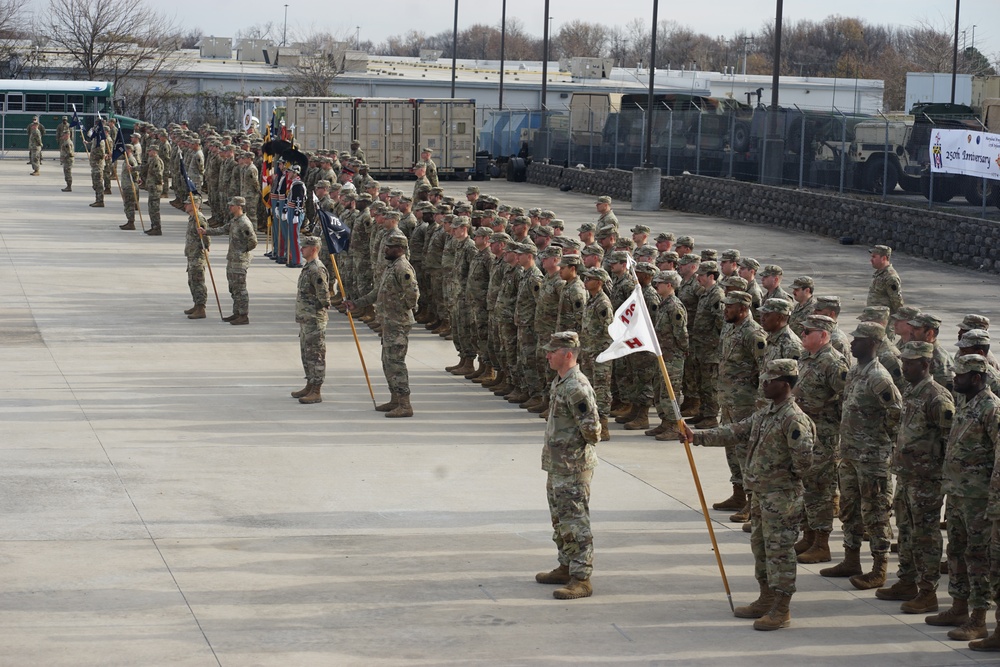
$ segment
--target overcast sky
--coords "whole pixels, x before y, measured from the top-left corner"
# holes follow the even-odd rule
[[[390,35],[413,29],[432,34],[452,28],[454,4],[449,0],[383,0],[336,3],[288,0],[288,35],[319,30],[354,36],[359,25],[361,38],[378,43]],[[831,3],[814,0],[785,0],[784,21],[820,20],[834,13],[878,23],[906,26],[924,22],[952,31],[956,0],[840,0]],[[186,27],[198,26],[207,34],[223,37],[232,36],[242,27],[271,20],[280,28],[284,23],[285,1],[276,0],[146,0],[149,5],[161,11],[175,12],[179,22]],[[774,20],[776,0],[709,0],[703,3],[686,0],[659,0],[659,19],[675,21],[707,35],[729,37],[741,29],[756,32],[764,22]],[[555,32],[562,23],[577,19],[623,26],[637,16],[650,24],[653,0],[550,0],[550,14]],[[993,60],[1000,48],[1000,2],[996,0],[963,0],[960,29],[968,31],[964,39],[971,45],[973,24],[977,47]],[[459,0],[459,28],[476,23],[500,24],[502,0]],[[507,16],[520,18],[528,32],[540,36],[543,30],[544,0],[507,0]],[[48,0],[28,0],[35,11],[43,15]]]

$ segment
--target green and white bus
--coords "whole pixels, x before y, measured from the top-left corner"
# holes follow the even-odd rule
[[[90,128],[98,114],[104,118],[115,118],[128,138],[137,120],[115,114],[113,83],[97,81],[45,80],[0,80],[0,153],[27,150],[27,127],[35,114],[46,131],[43,138],[43,149],[57,150],[57,140],[55,129],[65,115],[71,121],[74,107],[84,129]],[[79,131],[76,134],[76,147],[79,152],[84,150]]]

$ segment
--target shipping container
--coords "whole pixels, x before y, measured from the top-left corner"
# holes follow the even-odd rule
[[[416,123],[417,132],[416,141],[417,149],[424,147],[431,149],[440,173],[462,173],[474,171],[475,165],[476,139],[476,109],[474,100],[430,99],[416,99],[415,103]]]

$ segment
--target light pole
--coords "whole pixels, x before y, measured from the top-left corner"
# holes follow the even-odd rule
[[[504,77],[505,55],[505,40],[506,18],[506,8],[507,0],[502,0],[501,32],[500,53],[499,87],[498,102],[498,110],[502,111],[503,105]]]
[[[782,135],[778,131],[778,115],[781,50],[783,0],[776,0],[776,16],[774,36],[775,41],[773,59],[771,104],[768,110],[768,129],[765,141],[762,182],[771,185],[781,185],[784,155],[784,141]]]
[[[653,168],[654,164],[651,154],[651,138],[653,127],[654,93],[656,58],[656,46],[658,11],[658,0],[653,0],[651,46],[647,108],[646,113],[646,128],[644,140],[644,146],[645,158],[643,166],[646,168]]]
[[[360,26],[356,26],[356,49],[360,51]]]
[[[547,79],[548,65],[549,43],[549,30],[551,19],[549,14],[550,0],[544,0],[544,17],[543,38],[542,71],[541,103],[542,111],[542,124],[545,125],[545,115],[547,96]]]
[[[458,23],[459,0],[455,0],[453,34],[452,74],[450,95],[452,99],[455,99],[457,56],[457,45]]]
[[[951,104],[955,104],[958,59],[958,40],[959,32],[960,10],[960,0],[956,0],[954,31],[953,56],[953,65],[951,87]]]
[[[288,9],[289,5],[285,3],[284,7],[285,11],[284,12],[284,21],[282,37],[282,46],[286,46],[287,24]]]

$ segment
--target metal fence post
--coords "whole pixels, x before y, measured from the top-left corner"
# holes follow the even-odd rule
[[[701,137],[702,139],[702,124],[703,114],[697,104],[693,104],[698,111],[698,117],[696,141],[696,175],[700,175]]]
[[[845,114],[835,107],[836,112],[841,115],[842,125],[841,163],[840,171],[839,193],[843,195],[844,189],[846,166],[846,149],[847,145],[846,140],[846,126],[847,118]]]
[[[883,169],[883,188],[882,199],[885,200],[888,192],[887,181],[889,157],[889,119],[880,111],[876,111],[885,121],[885,131]]]
[[[801,190],[804,186],[804,173],[805,151],[805,138],[806,120],[805,113],[796,103],[795,108],[799,111],[801,118],[800,142],[799,165],[799,179],[798,186]]]
[[[615,141],[614,156],[614,166],[617,170],[618,166],[618,155],[620,140],[620,126],[621,110],[619,107],[619,111],[616,115]]]
[[[667,175],[671,175],[672,152],[673,118],[673,111],[671,107],[665,103],[664,104],[669,113],[668,120],[668,142],[667,165]]]
[[[593,127],[594,116],[592,108],[588,103],[589,120],[588,118],[588,138],[590,151],[589,164],[589,168],[594,169],[594,161],[593,148],[594,144]]]
[[[729,151],[729,158],[728,177],[733,178],[735,147],[734,145],[735,141],[735,119],[736,115],[734,110],[731,108],[729,113],[730,119],[730,128]]]

